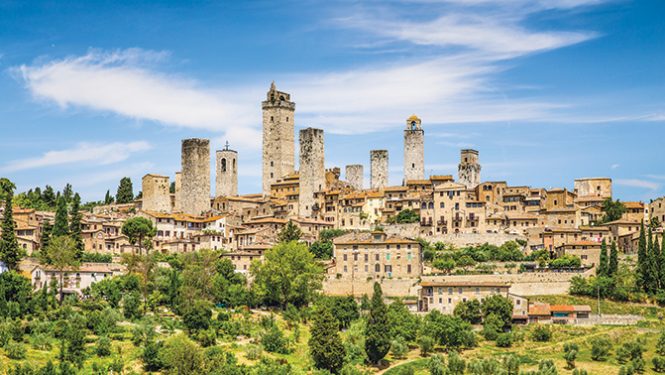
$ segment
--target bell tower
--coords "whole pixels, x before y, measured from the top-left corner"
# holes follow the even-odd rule
[[[404,182],[411,180],[422,180],[425,178],[424,173],[424,131],[421,125],[421,119],[415,115],[411,115],[406,121],[406,127],[404,131]]]

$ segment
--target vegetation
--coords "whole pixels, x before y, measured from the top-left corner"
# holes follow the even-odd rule
[[[133,188],[131,179],[128,177],[124,177],[120,180],[115,199],[115,203],[122,204],[129,203],[134,200]]]

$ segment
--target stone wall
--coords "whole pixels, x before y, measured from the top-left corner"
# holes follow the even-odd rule
[[[469,149],[461,150],[460,163],[458,167],[458,182],[463,184],[470,189],[475,188],[480,182],[480,175],[481,167],[479,163],[478,151]]]
[[[237,159],[238,155],[236,151],[228,149],[228,145],[225,149],[216,151],[216,183],[215,196],[236,196],[238,191],[238,172]]]
[[[181,196],[182,192],[182,173],[180,172],[176,172],[175,175],[175,194],[174,200],[173,211],[177,212],[181,212],[181,208],[182,198]]]
[[[322,129],[308,128],[300,130],[300,145],[299,190],[299,202],[298,209],[300,217],[313,217],[313,208],[316,202],[313,194],[325,189],[324,140],[324,133]]]
[[[354,188],[359,190],[363,189],[364,185],[364,170],[363,165],[359,164],[353,165],[347,165],[345,169],[345,178],[348,183]]]
[[[583,178],[574,180],[574,191],[577,195],[578,198],[594,197],[607,198],[612,198],[612,182],[611,178]]]
[[[146,211],[167,212],[171,212],[171,203],[169,189],[170,185],[168,176],[163,176],[150,174],[146,174],[142,179],[142,209]]]
[[[294,125],[295,103],[290,100],[290,95],[284,92],[277,91],[274,82],[267,94],[267,100],[262,102],[263,116],[263,159],[262,178],[263,192],[266,196],[270,194],[270,186],[279,179],[294,172],[295,154],[294,131]]]
[[[182,191],[180,195],[181,199],[181,209],[183,213],[194,215],[199,215],[211,209],[210,190],[210,148],[208,139],[203,139],[195,138],[182,140],[182,153],[181,157],[182,167],[182,179],[181,183]]]
[[[393,234],[405,237],[414,238],[419,237],[433,243],[439,241],[452,244],[458,247],[477,245],[487,243],[499,246],[508,241],[513,241],[519,239],[525,239],[524,235],[510,234],[501,232],[497,233],[474,233],[442,234],[436,233],[432,235],[424,233],[418,222],[411,224],[393,224],[384,226],[384,231],[389,234]]]
[[[371,189],[381,189],[388,186],[388,170],[389,166],[388,151],[386,150],[370,150],[370,159]]]

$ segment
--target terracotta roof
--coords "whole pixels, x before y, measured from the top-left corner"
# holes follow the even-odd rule
[[[551,305],[550,307],[550,311],[553,312],[573,312],[575,311],[575,307],[572,305]]]
[[[530,316],[551,316],[550,305],[546,303],[536,303],[529,305],[528,312]]]
[[[644,208],[644,203],[640,202],[631,201],[627,202],[622,202],[625,208]]]
[[[405,186],[390,186],[384,188],[384,191],[405,191],[409,189]]]
[[[431,181],[452,181],[453,179],[452,175],[433,175],[429,177]]]
[[[406,185],[431,185],[433,181],[429,180],[407,180],[406,183]]]
[[[564,244],[560,245],[561,246],[600,246],[601,244],[600,242],[588,241],[575,241],[573,242],[568,242]]]

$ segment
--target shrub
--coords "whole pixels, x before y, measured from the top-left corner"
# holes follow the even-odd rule
[[[606,361],[608,358],[612,347],[612,343],[610,342],[609,338],[601,336],[602,337],[597,337],[590,340],[592,347],[591,356],[592,360],[597,361]]]
[[[547,342],[551,340],[552,333],[550,328],[544,325],[536,325],[536,326],[531,333],[531,337],[533,341],[540,342]]]
[[[453,351],[448,354],[448,369],[451,375],[463,375],[466,367],[466,362],[461,358],[457,352]]]
[[[430,375],[445,375],[448,373],[445,362],[444,358],[441,354],[436,354],[431,357],[428,361],[428,367]]]
[[[661,356],[654,356],[652,360],[653,366],[653,370],[658,373],[664,373],[665,371],[665,357]]]
[[[23,344],[18,342],[11,341],[5,346],[6,353],[9,358],[14,360],[18,360],[25,359],[27,351]]]
[[[111,353],[111,341],[108,337],[104,336],[103,336],[98,339],[95,350],[97,355],[101,357],[105,357],[110,355]]]
[[[182,315],[183,323],[191,334],[200,330],[206,330],[209,328],[211,321],[212,313],[210,305],[207,301],[197,300],[189,304]]]
[[[496,339],[496,345],[499,347],[507,348],[512,346],[512,334],[510,333],[500,333]]]
[[[52,349],[52,346],[49,338],[46,334],[42,333],[38,333],[33,335],[32,334],[31,341],[33,349],[48,351]]]
[[[404,358],[405,356],[408,352],[408,347],[406,341],[400,336],[399,335],[396,339],[391,342],[391,351],[393,355],[393,357],[398,358]]]
[[[245,357],[250,360],[257,360],[261,357],[262,351],[260,346],[256,345],[248,345],[246,349],[246,352]]]
[[[261,343],[266,351],[274,353],[287,354],[289,351],[287,339],[284,336],[282,331],[274,324],[272,327],[266,330],[263,334],[261,338]]]
[[[433,338],[429,336],[425,335],[421,336],[417,339],[418,345],[420,349],[420,355],[424,357],[428,355],[432,350],[434,346],[435,342]]]

